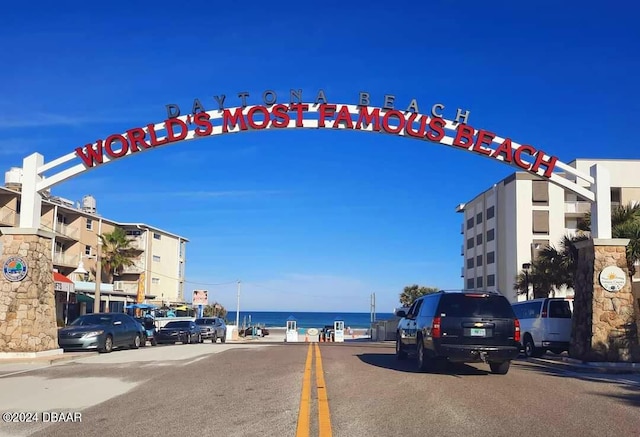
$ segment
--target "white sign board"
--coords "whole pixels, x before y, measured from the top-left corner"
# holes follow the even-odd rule
[[[610,292],[617,292],[621,290],[626,283],[626,275],[622,269],[616,266],[607,266],[600,272],[599,279],[600,283],[604,289]]]

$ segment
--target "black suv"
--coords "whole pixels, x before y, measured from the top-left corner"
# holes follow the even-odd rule
[[[501,294],[491,291],[461,291],[442,291],[420,297],[411,306],[406,313],[402,310],[397,311],[396,315],[403,318],[399,322],[396,337],[396,358],[405,359],[408,353],[416,352],[419,370],[424,371],[439,363],[448,361],[462,363],[482,361],[489,364],[492,373],[504,374],[508,372],[511,360],[518,356],[520,344],[520,325],[508,300]]]

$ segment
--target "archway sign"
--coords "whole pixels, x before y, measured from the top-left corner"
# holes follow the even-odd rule
[[[331,104],[323,89],[311,94],[312,98],[305,103],[302,89],[291,89],[284,99],[273,90],[266,90],[257,99],[245,91],[237,94],[239,106],[227,107],[227,95],[215,95],[212,103],[213,109],[208,109],[196,97],[189,113],[183,115],[178,104],[165,105],[167,118],[163,122],[131,128],[122,133],[116,133],[80,147],[61,157],[45,163],[42,155],[36,153],[24,158],[20,228],[40,228],[41,192],[70,178],[120,159],[156,148],[190,140],[247,131],[304,128],[350,130],[381,133],[448,146],[507,164],[546,179],[592,203],[592,237],[597,238],[611,238],[609,173],[599,164],[591,167],[589,176],[580,172],[539,148],[526,144],[520,144],[507,137],[501,137],[489,131],[475,128],[469,124],[470,111],[456,108],[454,120],[445,118],[445,105],[440,103],[431,105],[427,113],[421,113],[416,98],[403,105],[398,103],[395,96],[387,94],[380,98],[382,107],[370,105],[373,99],[369,92],[358,92],[356,104]],[[44,175],[57,168],[57,173]]]

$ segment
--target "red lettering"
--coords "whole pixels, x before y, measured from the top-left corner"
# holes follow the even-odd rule
[[[427,117],[423,115],[420,119],[420,126],[418,131],[413,130],[413,124],[418,115],[417,113],[412,113],[409,118],[406,124],[405,129],[405,133],[412,137],[418,138],[422,138],[425,136]]]
[[[360,130],[363,125],[364,120],[364,127],[366,128],[373,123],[373,131],[380,131],[380,108],[374,108],[369,114],[367,105],[360,108],[358,119],[354,128]]]
[[[382,126],[384,131],[388,133],[395,134],[399,133],[403,130],[405,126],[406,120],[401,112],[397,110],[389,110],[383,117],[382,122]],[[398,126],[394,127],[389,125],[389,119],[392,117],[397,117],[399,122]]]
[[[319,114],[318,127],[325,127],[325,122],[327,117],[331,117],[335,114],[336,106],[335,104],[321,104],[319,110]]]
[[[490,157],[498,159],[502,154],[504,162],[511,163],[513,154],[512,147],[512,142],[510,138],[506,138],[502,143],[496,150],[491,153]]]
[[[478,133],[475,144],[472,150],[485,155],[490,156],[493,150],[489,148],[489,149],[482,146],[486,145],[490,145],[495,137],[496,135],[491,132],[483,130],[479,130]]]
[[[525,170],[529,170],[531,166],[528,162],[522,161],[521,157],[522,153],[526,152],[530,155],[533,156],[537,149],[529,145],[522,145],[514,151],[513,156],[514,161],[517,166]]]
[[[194,131],[195,135],[199,137],[208,136],[212,133],[213,126],[210,120],[210,115],[205,112],[201,112],[194,114],[193,119],[194,124],[198,127]]]
[[[296,112],[296,127],[303,127],[303,113],[304,111],[308,111],[310,105],[306,104],[296,103],[294,104],[290,104],[290,110],[295,110]]]
[[[84,147],[79,147],[75,149],[77,156],[80,157],[87,167],[93,167],[97,165],[103,163],[103,144],[102,140],[97,140],[95,150],[92,144],[88,144]]]
[[[269,112],[267,108],[263,106],[255,106],[248,110],[247,118],[249,125],[253,129],[263,129],[269,124],[270,120],[270,116]],[[258,112],[262,113],[263,116],[263,120],[258,122],[254,121],[254,115]]]
[[[340,123],[345,123],[347,128],[353,129],[353,123],[349,109],[347,105],[342,105],[337,115],[332,128],[339,128]]]
[[[110,135],[105,141],[104,146],[105,150],[108,155],[114,158],[118,158],[126,155],[129,150],[129,146],[126,138],[121,135],[117,134]],[[121,147],[119,151],[113,151],[113,144],[116,140],[121,143]]]
[[[145,139],[146,135],[145,131],[141,128],[135,128],[127,131],[126,133],[130,146],[131,152],[138,152],[142,149],[147,149],[151,147],[151,144],[146,143]]]
[[[148,124],[147,127],[149,133],[150,139],[150,143],[152,147],[155,147],[168,143],[168,139],[166,138],[159,140],[153,124]]]
[[[224,110],[223,115],[222,131],[226,134],[229,130],[229,123],[232,130],[238,123],[240,123],[240,130],[247,130],[246,122],[243,114],[242,113],[242,108],[236,108],[235,113],[232,115],[230,110],[226,109]]]
[[[166,119],[164,123],[167,134],[167,138],[168,142],[173,142],[180,141],[185,139],[188,133],[188,127],[185,122],[177,118],[172,118],[170,119]],[[180,132],[177,136],[174,131],[174,125],[176,125],[180,128]]]
[[[288,109],[287,105],[282,104],[278,104],[272,107],[272,112],[274,119],[272,123],[273,127],[278,128],[284,128],[288,127],[290,121],[290,117],[288,113]]]
[[[426,134],[427,139],[434,142],[440,142],[445,136],[445,129],[446,123],[444,119],[438,117],[430,118],[429,126],[431,130]]]
[[[552,176],[553,170],[558,159],[557,157],[553,156],[549,156],[549,158],[545,159],[546,155],[544,151],[539,150],[535,155],[536,159],[531,169],[532,171],[537,172],[542,164],[546,169],[543,175],[548,178]]]
[[[453,141],[453,145],[464,148],[469,148],[469,146],[473,144],[473,140],[474,128],[468,125],[464,124],[460,124],[455,131],[457,131],[455,139]],[[462,140],[466,140],[463,142]]]

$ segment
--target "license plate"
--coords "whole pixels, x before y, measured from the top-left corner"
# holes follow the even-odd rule
[[[479,336],[484,337],[486,334],[486,330],[483,328],[471,328],[470,331],[470,335],[473,336]]]

